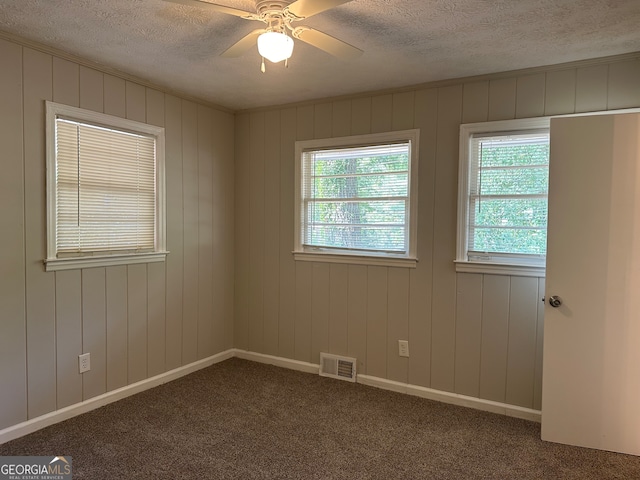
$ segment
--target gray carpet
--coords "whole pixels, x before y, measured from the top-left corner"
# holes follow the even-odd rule
[[[0,455],[65,455],[73,457],[74,479],[385,479],[598,479],[640,479],[640,458],[542,442],[539,424],[431,401],[368,387],[237,359],[231,359],[172,382],[45,429],[0,446]]]

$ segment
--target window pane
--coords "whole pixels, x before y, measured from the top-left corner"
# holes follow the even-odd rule
[[[546,253],[546,228],[534,229],[492,228],[475,228],[472,235],[473,242],[469,249],[470,251],[481,252],[509,253],[528,254],[537,254],[542,255]]]
[[[318,177],[314,178],[313,198],[355,198],[378,197],[391,197],[406,196],[408,193],[408,173],[401,173],[399,174],[375,175],[340,177]]]
[[[153,251],[155,244],[156,192],[156,179],[155,138],[63,119],[56,119],[57,144],[57,253],[71,253]]]
[[[499,136],[488,138],[479,138],[475,140],[476,146],[480,151],[480,155],[482,167],[507,166],[524,166],[548,164],[549,152],[549,144],[548,135],[529,138],[525,135],[520,136],[516,135],[508,135],[503,137]]]
[[[524,131],[520,133],[508,132],[502,133],[480,134],[472,138],[472,149],[470,161],[469,213],[468,251],[524,255],[545,255],[546,244],[549,144],[548,131]]]
[[[410,179],[409,168],[410,143],[404,143],[307,151],[302,154],[303,235],[302,244],[308,246],[354,250],[407,252],[407,244],[409,183]]]
[[[390,251],[405,252],[404,226],[374,226],[330,225],[312,225],[308,230],[309,245],[314,246],[331,247],[345,249],[349,249],[379,251]]]
[[[355,202],[313,202],[309,204],[309,208],[308,217],[313,224],[387,224],[404,225],[405,219],[405,200],[395,201]]]
[[[542,194],[547,194],[548,190],[548,166],[540,167],[491,168],[482,168],[479,173],[479,189],[481,195],[498,195],[502,194],[511,195]]]
[[[547,222],[547,197],[542,198],[524,198],[477,199],[472,205],[471,217],[474,225],[478,226],[517,227],[533,227],[546,228]]]

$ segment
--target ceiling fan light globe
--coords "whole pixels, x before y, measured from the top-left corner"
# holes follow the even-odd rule
[[[260,35],[257,40],[258,50],[261,56],[274,63],[278,63],[291,57],[293,51],[294,43],[292,38],[283,33],[269,31]]]

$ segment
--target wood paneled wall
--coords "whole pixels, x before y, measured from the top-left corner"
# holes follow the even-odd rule
[[[234,116],[45,53],[0,39],[0,226],[0,430],[223,351],[233,346],[234,206]],[[165,127],[166,137],[167,242],[170,253],[165,262],[148,264],[54,272],[43,271],[46,241],[45,218],[45,99]],[[78,354],[91,352],[91,370],[81,376],[78,372]]]
[[[370,96],[248,112],[236,115],[236,220],[235,347],[318,364],[321,351],[357,357],[360,373],[540,410],[541,406],[543,278],[455,273],[458,142],[459,124],[465,123],[624,108],[640,106],[640,57],[581,67],[562,68],[484,80]],[[421,130],[419,182],[418,268],[411,269],[301,262],[293,261],[294,179],[294,141],[416,128]],[[397,355],[399,338],[409,340],[410,358],[402,358]]]

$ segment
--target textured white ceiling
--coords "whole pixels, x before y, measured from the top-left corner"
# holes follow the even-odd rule
[[[224,14],[156,0],[0,0],[0,30],[59,49],[151,81],[156,84],[234,109],[241,109],[397,87],[445,79],[524,68],[640,51],[640,0],[355,0],[307,19],[302,23],[330,34],[364,50],[364,56],[349,62],[340,61],[298,40],[287,70],[282,64],[268,64],[265,75],[259,71],[260,58],[255,48],[239,59],[220,58],[219,54],[254,28],[261,28],[263,24]],[[251,11],[255,10],[254,0],[217,0],[221,4]]]

